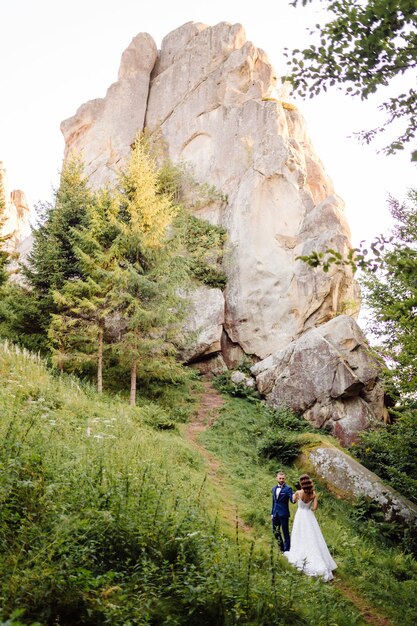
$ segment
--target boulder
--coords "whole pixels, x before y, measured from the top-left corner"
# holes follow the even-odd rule
[[[224,298],[220,289],[212,288],[202,286],[183,294],[188,303],[188,310],[186,320],[183,326],[182,332],[186,339],[185,347],[180,351],[180,357],[184,362],[188,363],[209,355],[220,352],[222,331],[224,320]]]
[[[385,485],[379,477],[345,453],[333,447],[318,447],[308,452],[309,460],[313,466],[315,474],[325,481],[330,490],[343,497],[355,497],[364,496],[371,499],[379,505],[387,520],[413,528],[414,532],[417,527],[417,506],[389,486]]]
[[[341,315],[318,327],[311,329],[284,349],[273,354],[253,366],[250,370],[256,379],[258,389],[270,406],[286,406],[301,414],[319,428],[324,428],[337,437],[343,445],[349,445],[356,440],[359,431],[368,429],[371,424],[386,417],[383,402],[383,393],[374,390],[382,386],[378,377],[380,370],[380,362],[370,349],[365,337],[353,318],[345,315]]]

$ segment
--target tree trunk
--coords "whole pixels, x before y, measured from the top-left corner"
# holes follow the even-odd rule
[[[97,377],[97,389],[99,393],[102,393],[103,387],[103,330],[101,328],[98,335],[98,354]]]
[[[137,361],[136,357],[134,357],[132,362],[131,371],[131,376],[130,397],[130,405],[135,407],[136,403],[136,396],[137,374]]]

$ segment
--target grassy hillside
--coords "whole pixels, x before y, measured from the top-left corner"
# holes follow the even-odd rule
[[[411,554],[399,548],[398,543],[404,545],[403,531],[384,521],[383,516],[367,508],[363,501],[349,502],[333,497],[320,482],[316,481],[316,488],[319,494],[319,508],[316,515],[331,552],[337,563],[336,578],[332,585],[352,596],[358,595],[369,602],[372,607],[388,616],[394,625],[414,625],[417,612],[417,562]],[[302,453],[293,465],[285,466],[276,459],[265,461],[260,453],[265,447],[265,440],[275,440],[271,435],[271,414],[260,404],[255,404],[239,398],[229,398],[214,426],[205,432],[202,439],[205,444],[221,461],[241,516],[253,527],[253,533],[259,542],[268,542],[270,530],[270,509],[269,494],[274,481],[275,471],[283,467],[287,475],[287,482],[293,486],[305,469],[302,464]],[[302,450],[330,438],[315,432],[300,432],[297,437]],[[296,439],[296,432],[274,428],[275,437],[289,440]],[[301,585],[307,595],[311,583],[301,577],[297,584],[295,597],[299,597]],[[290,593],[291,585],[286,573],[279,586]],[[346,623],[357,624],[351,616]],[[318,614],[313,624],[321,623]],[[332,618],[339,625],[338,618]],[[282,421],[285,426],[285,414]]]
[[[270,531],[270,488],[274,482],[275,460],[266,460],[257,453],[271,428],[270,417],[260,404],[241,399],[228,399],[213,426],[201,435],[200,441],[216,460],[215,469],[187,435],[185,424],[174,425],[175,409],[172,414],[154,404],[130,408],[123,400],[99,394],[74,379],[53,377],[38,358],[5,345],[0,348],[0,506],[0,625],[32,624],[70,626],[79,624],[144,625],[284,625],[347,626],[381,622],[367,622],[357,597],[391,619],[391,624],[412,625],[416,611],[417,565],[413,558],[381,539],[371,520],[358,523],[359,511],[321,490],[319,521],[338,566],[336,582],[326,584],[299,574],[279,555]],[[300,469],[288,465],[289,482],[294,484]],[[315,434],[304,433],[304,444]]]

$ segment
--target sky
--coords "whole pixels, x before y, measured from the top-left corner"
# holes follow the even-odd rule
[[[80,105],[92,99],[104,97],[109,86],[116,81],[122,53],[136,34],[146,32],[152,35],[159,49],[165,35],[188,21],[203,22],[211,27],[222,21],[242,24],[249,40],[266,52],[279,77],[287,72],[284,49],[305,47],[310,44],[308,28],[324,20],[318,0],[312,6],[295,8],[286,0],[263,0],[257,3],[236,0],[1,0],[0,5],[0,74],[2,87],[0,102],[0,158],[7,171],[10,189],[23,189],[30,205],[51,200],[58,181],[63,157],[64,143],[60,128],[60,122],[74,115]],[[292,98],[305,118],[312,143],[334,185],[336,192],[345,202],[347,219],[351,228],[353,245],[388,231],[392,223],[386,202],[389,194],[401,200],[405,198],[407,189],[415,185],[416,165],[410,162],[410,149],[389,158],[377,153],[377,145],[361,145],[351,136],[353,132],[373,126],[378,118],[377,106],[383,99],[378,94],[370,101],[362,102],[334,90],[313,99]]]

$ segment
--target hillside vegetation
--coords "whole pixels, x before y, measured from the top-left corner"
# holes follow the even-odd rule
[[[5,344],[0,349],[1,466],[0,483],[1,512],[0,525],[0,614],[3,624],[114,624],[164,624],[341,625],[376,623],[365,621],[346,589],[350,587],[393,621],[384,624],[412,625],[416,609],[417,565],[412,556],[388,545],[373,521],[358,522],[359,508],[334,499],[321,488],[319,521],[338,566],[336,582],[326,584],[299,574],[279,555],[269,527],[270,492],[278,459],[264,459],[258,444],[275,426],[262,403],[232,397],[225,404],[212,427],[204,432],[200,439],[220,463],[216,473],[208,475],[207,462],[186,435],[184,425],[174,420],[176,415],[184,416],[184,405],[178,413],[153,403],[132,407],[68,376],[53,376],[38,357]],[[294,484],[300,469],[286,466],[290,484]],[[305,445],[316,433],[298,433]]]

